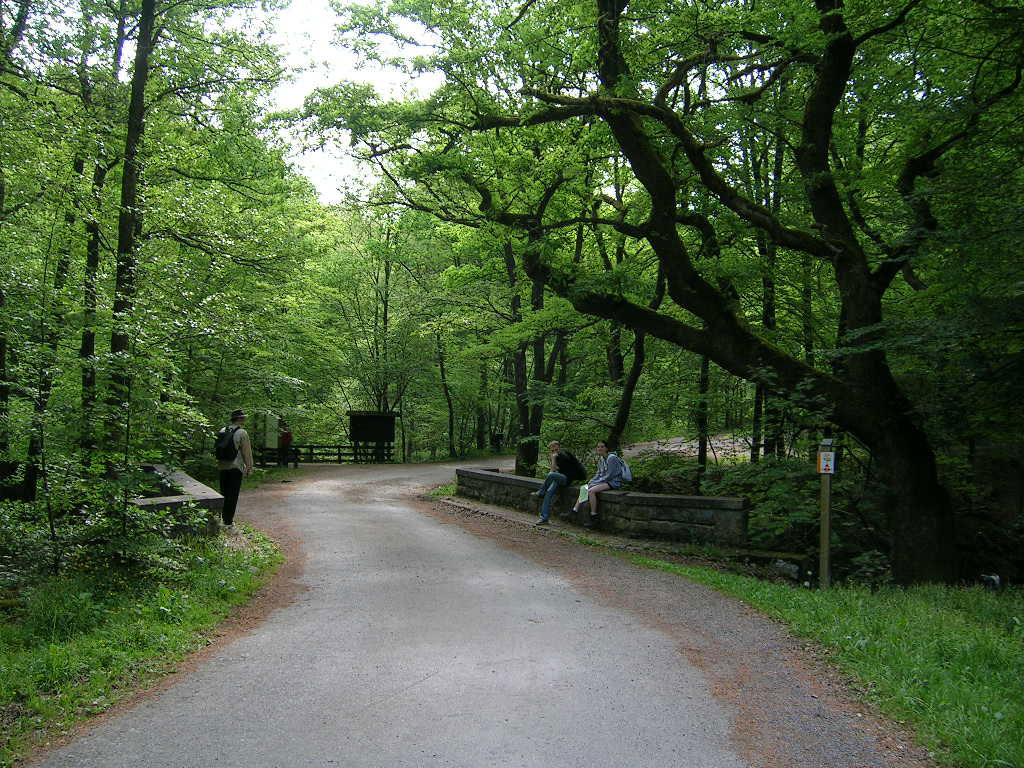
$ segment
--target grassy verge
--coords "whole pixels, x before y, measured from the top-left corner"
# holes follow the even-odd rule
[[[256,466],[253,470],[253,474],[243,480],[242,490],[250,490],[269,483],[275,483],[294,478],[300,474],[300,470],[289,465],[284,467],[274,465],[265,467]],[[201,482],[215,489],[219,488],[219,474],[216,463],[206,459],[188,464],[182,468],[190,475]]]
[[[264,468],[254,467],[253,474],[243,480],[243,489],[251,489],[259,487],[266,484],[278,483],[287,480],[291,480],[299,475],[299,470],[291,467],[275,467]]]
[[[102,574],[75,573],[37,585],[9,612],[0,615],[0,766],[8,766],[30,744],[58,735],[79,721],[106,709],[140,683],[166,672],[190,652],[207,644],[203,632],[221,621],[232,607],[243,602],[263,583],[281,557],[271,541],[261,534],[247,529],[228,546],[223,538],[182,541],[175,567],[146,580],[106,572]]]
[[[436,487],[430,490],[426,495],[430,498],[443,498],[457,494],[457,486],[455,482],[451,482]]]
[[[699,567],[685,566],[633,555],[623,555],[639,565],[682,575],[742,600],[788,625],[796,634],[818,641],[835,663],[861,681],[866,694],[888,715],[913,725],[920,740],[943,764],[963,768],[1021,768],[1024,764],[1024,590],[1017,588],[999,594],[975,588],[925,586],[908,589],[888,588],[876,591],[850,587],[812,591]]]

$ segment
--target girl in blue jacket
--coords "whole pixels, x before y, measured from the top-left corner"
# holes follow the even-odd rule
[[[614,453],[609,453],[607,446],[604,441],[598,441],[595,450],[598,456],[597,472],[586,486],[586,500],[582,491],[580,500],[574,505],[573,512],[578,512],[579,508],[585,500],[589,503],[590,526],[597,515],[598,507],[598,501],[597,494],[601,491],[618,488],[622,485],[623,477],[623,461]]]

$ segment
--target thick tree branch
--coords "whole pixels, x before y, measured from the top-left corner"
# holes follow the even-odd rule
[[[503,127],[512,127],[516,128],[564,121],[571,118],[589,115],[593,115],[595,111],[593,105],[581,100],[577,105],[549,110],[525,117],[507,116],[479,116],[475,122],[463,126],[468,130],[477,131],[491,130]]]
[[[1024,78],[1024,70],[1019,65],[1011,82],[982,101],[978,102],[962,128],[935,145],[907,159],[896,183],[897,190],[914,215],[914,227],[905,237],[902,243],[891,252],[890,258],[880,264],[871,275],[875,283],[883,291],[889,286],[897,274],[909,275],[908,282],[912,287],[920,284],[910,266],[913,257],[930,234],[937,230],[939,224],[927,199],[917,191],[918,179],[935,176],[938,172],[937,164],[943,156],[961,142],[975,133],[983,114],[996,104],[1016,91]]]
[[[652,118],[664,125],[680,143],[691,164],[697,172],[704,186],[718,198],[720,202],[749,223],[766,231],[779,246],[808,253],[831,262],[835,248],[824,240],[807,232],[783,226],[769,209],[747,198],[725,179],[705,151],[705,147],[690,131],[682,120],[673,111],[634,99],[601,97],[595,96],[585,99],[579,99],[529,90],[528,94],[542,100],[562,103],[590,104],[601,117],[606,119],[627,110],[641,116]],[[666,170],[662,183],[675,186]],[[663,162],[658,156],[657,162],[660,166]]]
[[[30,7],[30,0],[20,0],[9,32],[0,26],[0,55],[2,55],[2,62],[10,61],[16,48],[20,43],[26,29]]]
[[[905,23],[908,14],[916,7],[921,4],[921,0],[910,0],[896,16],[891,20],[885,24],[870,30],[857,37],[853,44],[858,47],[869,39],[888,32]]]
[[[835,246],[837,267],[861,271],[867,268],[865,257],[857,242],[852,226],[845,212],[829,163],[829,158],[835,113],[845,93],[850,76],[856,47],[844,20],[842,0],[815,0],[819,15],[819,26],[828,41],[816,67],[815,76],[801,122],[801,142],[796,151],[796,160],[803,179],[813,217],[826,239]]]

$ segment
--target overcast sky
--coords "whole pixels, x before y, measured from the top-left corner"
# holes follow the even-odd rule
[[[291,81],[278,88],[274,95],[275,106],[280,109],[298,108],[314,89],[346,80],[368,81],[376,85],[379,92],[393,94],[410,89],[422,91],[432,89],[430,78],[419,78],[414,82],[401,73],[378,69],[362,71],[356,68],[356,59],[351,53],[333,44],[337,17],[327,0],[292,0],[289,7],[275,14],[275,30],[274,40],[285,54],[287,65],[296,70]],[[357,168],[344,154],[344,147],[329,147],[325,149],[295,155],[292,159],[296,166],[316,185],[322,203],[334,203],[340,200],[339,189],[355,176],[365,176],[365,171]]]

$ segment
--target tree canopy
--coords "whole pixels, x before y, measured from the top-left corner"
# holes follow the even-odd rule
[[[0,0],[0,452],[9,488],[74,486],[148,458],[187,462],[209,453],[210,431],[234,406],[285,416],[300,442],[345,442],[347,410],[390,410],[399,415],[400,454],[407,460],[515,450],[518,472],[537,472],[542,442],[554,437],[578,446],[691,436],[698,444],[698,475],[716,461],[708,437],[727,431],[746,441],[749,462],[804,456],[823,434],[842,441],[871,502],[849,513],[888,546],[897,581],[954,580],[967,566],[959,543],[993,521],[1008,531],[1020,517],[1020,492],[1004,475],[1020,471],[1023,294],[1022,225],[1024,14],[1013,5],[986,0],[666,2],[662,0],[381,2],[338,7],[339,40],[369,64],[438,75],[442,84],[425,96],[387,96],[364,82],[341,81],[314,92],[299,115],[273,114],[269,99],[288,72],[246,2],[135,0],[114,6],[85,0],[68,10],[37,0]],[[369,180],[342,205],[326,206],[287,161],[297,126],[314,142],[345,145]],[[70,500],[49,519],[72,523]]]

